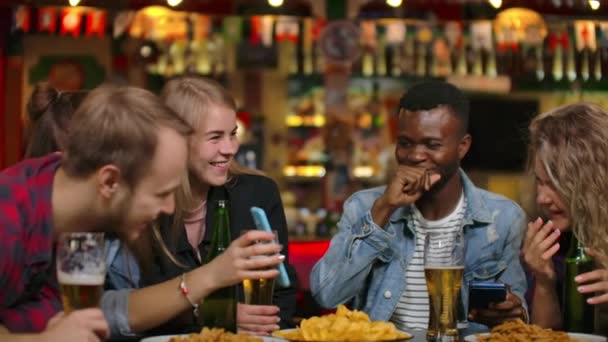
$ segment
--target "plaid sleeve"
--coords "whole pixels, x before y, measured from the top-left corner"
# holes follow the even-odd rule
[[[21,238],[21,232],[23,228],[22,216],[16,202],[14,189],[10,185],[0,184],[0,310],[3,310],[14,303],[18,294],[17,292],[19,284],[23,282],[24,250],[26,246],[23,246]]]
[[[29,302],[20,303],[18,307],[3,309],[0,315],[0,322],[12,332],[39,332],[45,329],[47,323],[55,314],[61,310],[61,305],[58,300],[59,292],[54,288],[47,286],[41,290],[38,296],[32,297]]]
[[[26,189],[17,184],[3,181],[0,176],[0,323],[13,332],[36,332],[44,329],[48,320],[61,309],[59,292],[56,286],[49,281],[49,267],[43,263],[39,265],[28,265],[28,252],[33,248],[37,248],[40,241],[31,245],[24,241],[24,232],[26,225],[27,209],[17,203],[23,203],[18,198],[26,198],[25,193]]]

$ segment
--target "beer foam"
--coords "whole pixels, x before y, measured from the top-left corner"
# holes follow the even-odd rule
[[[103,285],[105,280],[105,274],[98,275],[88,274],[68,274],[60,271],[57,273],[58,283],[66,285]]]

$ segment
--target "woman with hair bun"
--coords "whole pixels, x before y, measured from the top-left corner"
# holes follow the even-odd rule
[[[56,89],[46,82],[37,84],[27,104],[26,130],[26,148],[24,158],[31,158],[40,157],[50,153],[62,150],[67,132],[70,120],[76,109],[87,93],[86,91],[76,92],[62,92]]]

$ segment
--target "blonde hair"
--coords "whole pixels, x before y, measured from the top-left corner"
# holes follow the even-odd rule
[[[167,106],[172,109],[186,122],[197,129],[211,106],[218,106],[227,108],[233,111],[238,110],[233,98],[223,86],[211,79],[194,76],[183,76],[168,81],[161,91],[161,97]],[[176,192],[176,206],[171,231],[169,245],[174,247],[179,232],[183,223],[184,211],[195,206],[190,175],[187,173],[183,175],[181,185]],[[244,167],[233,160],[229,165],[227,186],[233,186],[237,183],[238,175],[245,174],[263,174],[258,171]],[[160,242],[161,249],[176,264],[182,266],[167,249],[164,243]],[[153,233],[157,241],[162,235],[157,231]]]
[[[569,209],[573,233],[582,244],[593,249],[596,253],[598,260],[604,267],[608,267],[608,115],[600,106],[589,103],[579,103],[560,107],[537,116],[529,126],[530,135],[529,168],[533,169],[534,161],[538,157],[557,191]]]

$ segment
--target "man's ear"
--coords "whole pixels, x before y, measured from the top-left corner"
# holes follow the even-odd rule
[[[458,151],[459,159],[462,160],[467,153],[471,145],[472,139],[471,135],[469,134],[465,134],[463,138],[461,140],[458,146]]]
[[[119,184],[121,180],[121,173],[118,167],[110,164],[102,167],[98,170],[96,174],[97,186],[100,194],[105,198],[111,198],[118,190]]]

